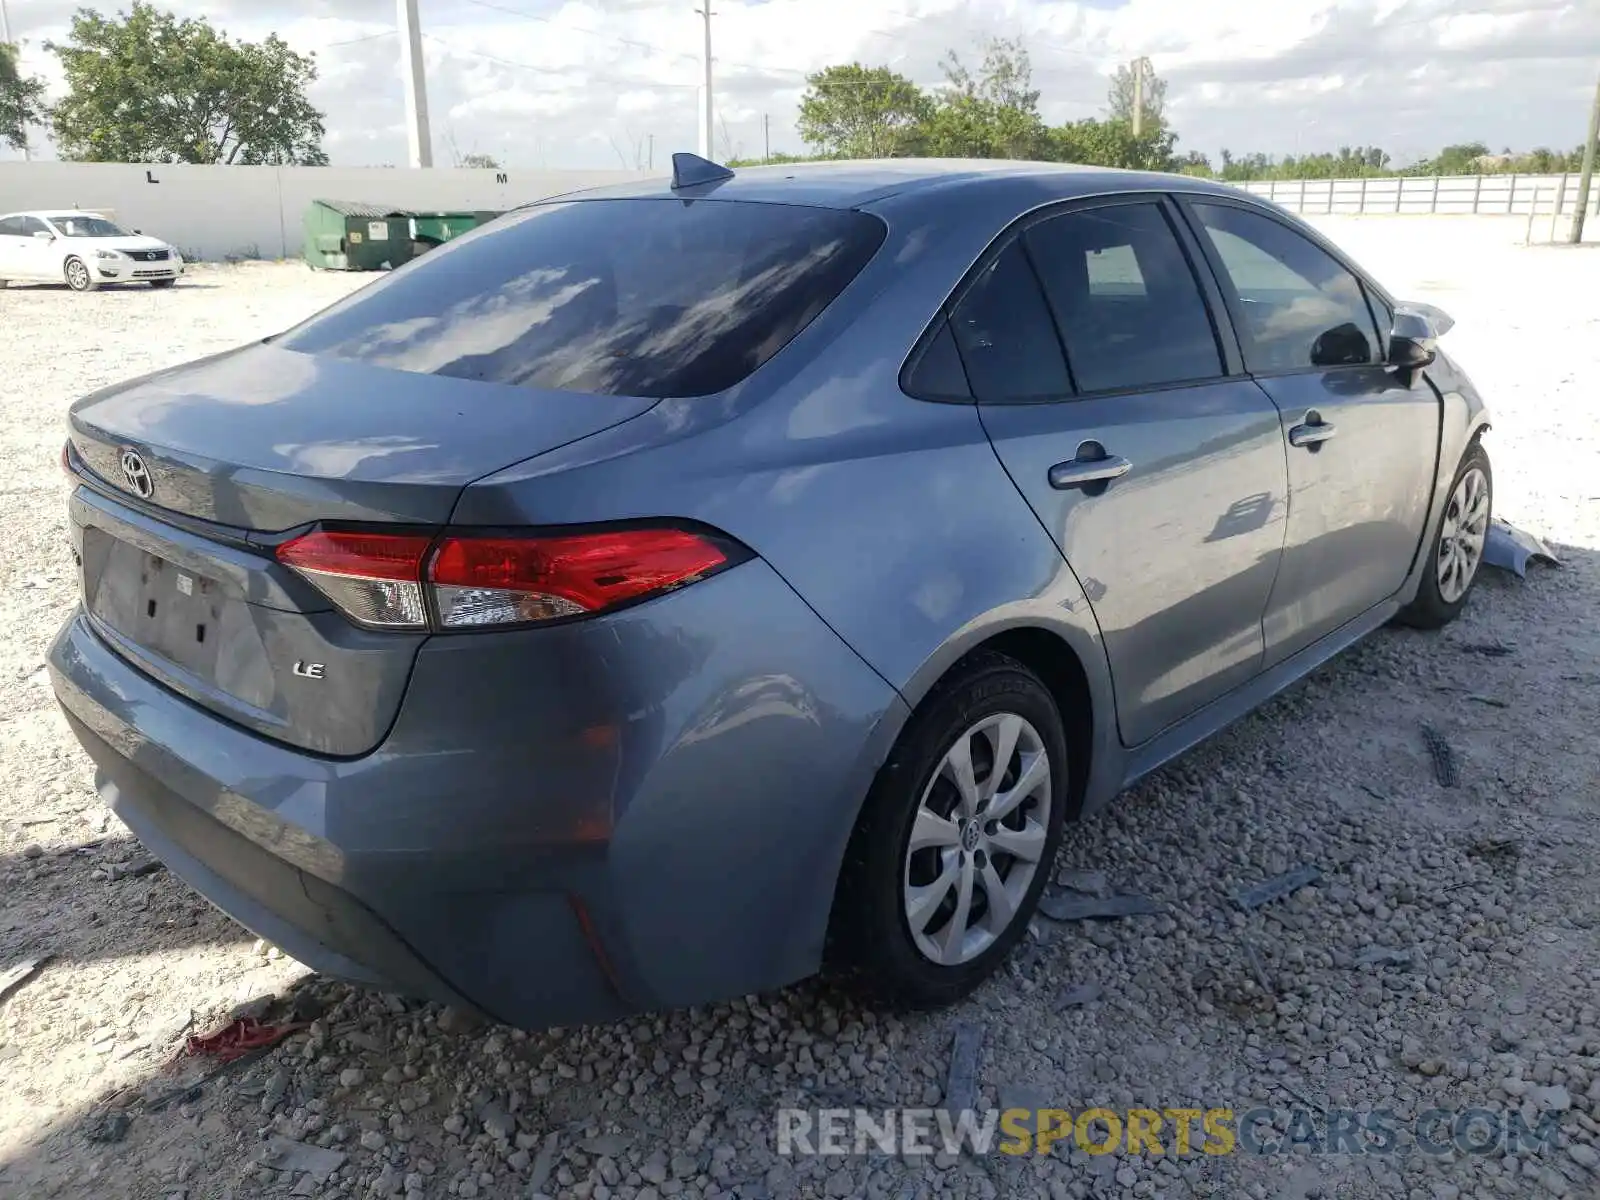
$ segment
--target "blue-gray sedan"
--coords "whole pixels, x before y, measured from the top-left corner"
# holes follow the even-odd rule
[[[755,993],[831,967],[889,1005],[931,1006],[957,999],[994,971],[1027,927],[1066,821],[1078,817],[1391,619],[1438,627],[1461,611],[1480,565],[1492,505],[1484,404],[1436,342],[1450,318],[1395,299],[1306,224],[1246,194],[1192,178],[1029,164],[894,161],[728,171],[682,155],[672,179],[559,198],[518,210],[383,277],[282,335],[89,395],[73,405],[65,453],[83,600],[49,652],[54,688],[110,805],[156,856],[242,924],[321,972],[463,1006],[527,1027]]]

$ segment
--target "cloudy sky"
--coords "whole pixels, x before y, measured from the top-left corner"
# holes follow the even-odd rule
[[[806,72],[837,61],[887,64],[925,86],[939,83],[938,60],[951,47],[975,64],[986,36],[1021,37],[1030,50],[1045,117],[1053,122],[1103,113],[1108,75],[1118,63],[1142,53],[1168,82],[1169,114],[1184,150],[1285,153],[1350,144],[1382,144],[1399,162],[1422,157],[1451,142],[1482,140],[1492,148],[1573,147],[1581,141],[1600,59],[1600,0],[713,0],[718,155],[759,156],[767,119],[772,151],[802,152],[794,122]],[[702,26],[695,0],[420,0],[436,162],[448,164],[453,153],[486,152],[509,166],[593,167],[643,164],[653,142],[656,166],[674,149],[695,149]],[[236,37],[255,39],[274,31],[298,49],[317,52],[322,74],[312,98],[327,112],[329,154],[337,165],[404,163],[405,143],[394,0],[166,0],[179,15],[204,15]],[[41,43],[65,35],[72,0],[2,0],[27,68],[59,86],[59,71]]]

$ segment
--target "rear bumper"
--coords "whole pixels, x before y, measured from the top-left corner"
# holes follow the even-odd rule
[[[101,795],[155,855],[239,922],[324,974],[464,1006],[525,1028],[606,1019],[636,1011],[720,999],[781,985],[817,968],[838,864],[861,797],[905,715],[901,701],[760,561],[612,617],[541,631],[435,639],[423,647],[396,724],[378,750],[358,760],[332,760],[294,750],[229,724],[145,676],[107,646],[80,612],[63,628],[49,654],[53,683],[74,732],[96,762]]]

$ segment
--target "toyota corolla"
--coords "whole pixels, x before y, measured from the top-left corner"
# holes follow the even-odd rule
[[[91,394],[72,406],[65,459],[83,599],[49,652],[54,689],[112,810],[173,870],[244,925],[323,973],[464,1006],[524,1027],[596,1019],[772,989],[827,967],[889,1004],[930,1007],[957,999],[995,970],[1027,927],[1064,826],[1389,621],[1442,626],[1469,600],[1492,510],[1484,403],[1438,343],[1448,316],[1399,301],[1307,225],[1248,194],[1193,178],[1018,163],[855,163],[732,171],[680,155],[674,177],[524,207],[382,278],[278,337]]]

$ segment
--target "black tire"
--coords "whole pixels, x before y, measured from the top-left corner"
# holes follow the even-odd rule
[[[177,281],[176,278],[166,278],[164,279],[154,279],[149,281],[150,286],[154,289],[165,289],[174,286]]]
[[[874,782],[848,844],[830,920],[826,965],[828,972],[873,1004],[902,1010],[944,1007],[966,996],[999,967],[1025,932],[1049,877],[1062,834],[1070,794],[1067,741],[1055,700],[1040,679],[1015,659],[993,652],[982,652],[966,660],[919,706]],[[948,966],[935,963],[918,949],[903,908],[911,830],[923,797],[952,746],[979,722],[1005,712],[1021,716],[1036,731],[1050,766],[1050,785],[1039,793],[1050,797],[1042,855],[1008,925],[985,950],[965,962]],[[998,872],[1004,858],[990,859]],[[983,852],[974,851],[975,861],[984,862]],[[1006,863],[1006,879],[1015,865]]]
[[[80,292],[91,292],[97,290],[99,284],[89,267],[80,259],[75,256],[67,259],[64,265],[64,277],[69,289]]]
[[[1481,471],[1487,489],[1486,508],[1483,519],[1485,537],[1493,514],[1493,474],[1488,454],[1480,441],[1475,441],[1464,456],[1453,478],[1426,556],[1421,582],[1415,599],[1395,617],[1397,623],[1420,629],[1438,629],[1455,620],[1466,605],[1482,569],[1481,550],[1463,589],[1454,599],[1448,599],[1441,590],[1440,577],[1441,554],[1445,551],[1445,530],[1447,519],[1454,520],[1460,515],[1457,494],[1465,478],[1474,471]]]

